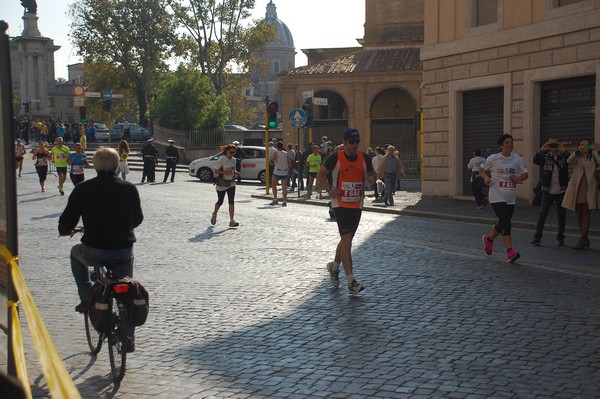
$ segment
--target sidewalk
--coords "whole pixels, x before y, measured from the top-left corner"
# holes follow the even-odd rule
[[[372,191],[368,191],[364,209],[366,211],[387,213],[444,220],[484,224],[490,226],[496,222],[495,214],[489,205],[482,209],[477,209],[473,197],[463,197],[456,199],[445,197],[422,196],[419,181],[402,181],[402,191],[397,191],[395,195],[395,205],[386,207],[381,203],[373,203],[374,196]],[[513,227],[531,230],[534,233],[540,208],[518,200],[512,221]],[[314,205],[328,206],[329,198],[325,196],[323,200],[315,199],[316,195],[313,195],[313,199],[307,200],[304,190],[299,198],[297,192],[288,193],[288,202],[304,203]],[[556,208],[552,208],[547,217],[544,230],[545,240],[554,239],[557,228],[557,221]],[[571,211],[567,211],[566,234],[579,235],[579,230],[575,213]],[[600,237],[600,211],[592,210],[590,236]],[[254,193],[253,197],[271,199],[273,197],[264,195],[264,187],[262,195]]]

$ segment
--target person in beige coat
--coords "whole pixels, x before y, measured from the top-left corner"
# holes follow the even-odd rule
[[[384,196],[383,200],[386,206],[390,205],[394,206],[394,200],[393,196],[397,181],[401,179],[404,175],[404,167],[394,146],[389,145],[385,155],[378,161],[376,172],[378,178],[384,181],[386,187],[384,192]]]
[[[595,170],[600,162],[600,144],[591,144],[590,140],[582,139],[579,144],[578,150],[572,153],[567,160],[568,164],[573,167],[572,177],[569,183],[562,203],[562,207],[576,212],[580,231],[580,239],[573,249],[589,249],[590,243],[588,236],[590,225],[591,210],[596,208],[596,203],[598,192],[598,186],[595,177]]]

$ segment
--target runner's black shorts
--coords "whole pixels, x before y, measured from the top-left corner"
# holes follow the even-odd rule
[[[362,213],[362,209],[358,208],[348,208],[336,207],[338,208],[333,208],[340,235],[341,236],[348,234],[354,235],[358,228],[360,221]]]

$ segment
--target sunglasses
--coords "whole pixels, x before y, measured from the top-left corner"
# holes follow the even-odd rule
[[[348,140],[347,142],[350,144],[359,144],[360,142],[360,140]]]

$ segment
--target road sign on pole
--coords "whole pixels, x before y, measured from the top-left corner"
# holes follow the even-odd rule
[[[302,99],[312,98],[314,94],[312,90],[308,91],[306,91],[302,92]]]
[[[288,117],[288,120],[293,128],[301,128],[305,126],[307,122],[307,116],[304,110],[300,109],[293,109],[290,113]]]
[[[82,96],[85,94],[85,90],[83,86],[79,84],[77,84],[73,86],[72,91],[74,96],[79,97],[77,96]]]
[[[85,92],[85,97],[99,98],[101,97],[101,93],[99,92]]]
[[[82,96],[75,96],[73,100],[73,106],[76,107],[84,106],[85,104],[84,99],[86,98]]]

